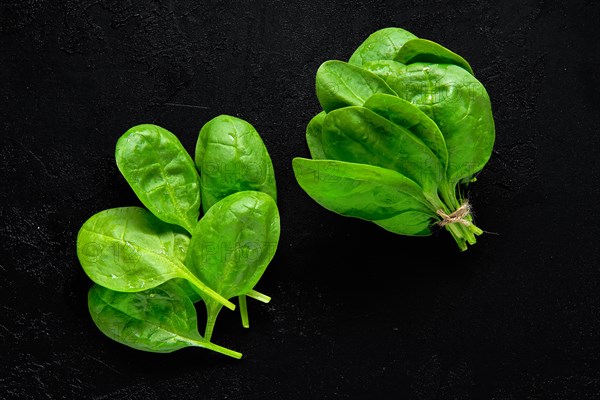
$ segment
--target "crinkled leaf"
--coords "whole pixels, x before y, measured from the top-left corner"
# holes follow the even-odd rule
[[[369,109],[396,124],[407,129],[425,143],[434,153],[440,161],[445,176],[445,170],[447,165],[448,153],[443,135],[435,123],[424,113],[415,106],[405,100],[398,97],[382,94],[375,94],[365,102],[364,107]]]
[[[88,296],[88,307],[93,320],[99,329],[108,337],[118,342],[139,350],[162,353],[166,353],[190,346],[206,348],[236,358],[240,358],[241,354],[206,341],[198,332],[196,311],[193,304],[178,285],[172,282],[166,282],[159,286],[142,292],[132,293],[117,292],[95,284],[90,290]]]
[[[186,263],[203,282],[227,299],[248,293],[257,283],[273,257],[279,240],[280,230],[280,221],[277,207],[272,197],[262,192],[246,191],[233,194],[221,200],[211,207],[197,225],[191,240]],[[208,317],[206,338],[210,339],[213,324],[222,306],[201,293],[206,302]]]
[[[137,292],[149,289],[175,278],[182,278],[187,280],[206,295],[232,308],[236,307],[208,287],[189,271],[181,261],[182,256],[189,243],[189,237],[180,231],[174,226],[164,223],[147,210],[137,207],[122,207],[103,211],[94,215],[83,224],[77,238],[77,255],[86,274],[96,283],[110,289],[123,292]]]
[[[317,96],[322,107],[327,113],[338,108],[355,105],[362,106],[369,97],[376,93],[383,93],[395,95],[394,91],[380,78],[376,75],[364,69],[341,61],[333,60],[324,62],[319,68],[316,75],[316,88]]]
[[[116,162],[119,169],[143,204],[155,215],[160,219],[166,222],[179,225],[191,232],[199,217],[200,197],[200,187],[199,178],[192,159],[175,136],[165,129],[155,125],[146,124],[132,127],[117,142],[115,153]]]
[[[416,182],[429,194],[435,193],[443,171],[440,162],[434,153],[423,142],[407,129],[397,125],[368,109],[361,107],[346,107],[328,113],[323,124],[323,148],[328,159],[373,165],[394,170]]]
[[[490,158],[495,138],[494,123],[489,96],[481,83],[474,77],[462,68],[454,65],[417,63],[405,66],[399,63],[381,61],[364,66],[370,70],[380,75],[402,98],[417,106],[435,122],[444,136],[448,153],[448,166],[446,174],[452,185],[461,180],[468,179],[481,170]]]
[[[215,203],[233,193],[241,191],[252,190],[263,192],[268,194],[276,200],[276,182],[271,159],[260,136],[253,126],[244,120],[228,115],[220,115],[207,122],[201,129],[196,147],[195,162],[201,174],[201,187],[203,208],[206,213]]]

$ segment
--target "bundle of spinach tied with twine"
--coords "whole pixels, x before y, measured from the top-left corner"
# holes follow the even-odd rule
[[[385,28],[370,35],[356,50],[347,62],[331,60],[322,64],[316,73],[316,93],[323,110],[310,121],[306,130],[306,138],[312,159],[294,158],[293,163],[296,179],[307,194],[324,207],[340,214],[372,221],[387,230],[401,235],[430,236],[435,226],[443,227],[450,232],[461,250],[466,250],[468,244],[476,244],[476,236],[484,232],[474,224],[471,207],[464,194],[466,186],[475,180],[475,175],[485,166],[491,155],[495,137],[494,121],[489,97],[483,85],[474,76],[472,69],[465,59],[442,46],[429,40],[421,39],[401,28]]]

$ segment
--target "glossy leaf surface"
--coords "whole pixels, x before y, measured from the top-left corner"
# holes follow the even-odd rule
[[[391,27],[379,30],[373,33],[360,45],[349,59],[349,63],[360,66],[367,62],[377,60],[393,60],[396,56],[404,44],[408,41],[417,38],[415,35],[401,28]]]
[[[159,286],[142,292],[132,293],[116,292],[95,284],[90,290],[88,296],[88,307],[93,320],[97,326],[105,335],[118,342],[139,350],[162,353],[166,353],[190,346],[206,348],[236,358],[240,358],[241,354],[206,341],[198,332],[196,311],[193,304],[178,285],[172,282],[167,282]]]
[[[375,94],[366,101],[364,107],[371,110],[395,124],[407,129],[417,137],[433,151],[442,165],[442,169],[444,174],[447,166],[448,158],[448,153],[443,135],[436,124],[424,113],[418,108],[405,100],[398,97],[381,94]]]
[[[202,298],[194,288],[192,284],[188,281],[184,279],[180,278],[176,278],[176,279],[171,280],[178,285],[192,302],[195,303],[202,300]]]
[[[326,115],[326,111],[322,111],[310,120],[307,126],[306,131],[306,138],[310,153],[313,159],[322,159],[326,158],[322,146],[322,140],[321,135],[322,129],[322,125]]]
[[[489,96],[481,83],[474,77],[462,68],[454,65],[416,63],[407,66],[379,62],[368,65],[369,69],[380,74],[397,93],[402,98],[417,106],[435,122],[444,136],[448,153],[447,177],[452,185],[465,178],[469,178],[482,169],[490,158],[495,138],[495,129]],[[387,72],[381,65],[393,66]],[[390,72],[401,67],[401,73]]]
[[[134,207],[126,207],[106,210],[96,214],[85,222],[79,232],[77,240],[77,254],[84,271],[96,283],[110,289],[123,292],[137,292],[149,289],[175,278],[186,279],[207,296],[214,299],[231,308],[235,306],[209,288],[188,270],[181,260],[190,240],[188,236],[175,230],[176,228],[161,221],[145,209]]]
[[[460,67],[464,69],[472,75],[474,75],[472,68],[464,58],[437,43],[424,39],[414,39],[405,43],[396,56],[395,61],[405,64],[410,64],[419,62],[423,63],[442,64],[452,64]]]
[[[431,226],[435,220],[435,219],[431,213],[425,213],[417,211],[408,211],[384,220],[374,221],[377,225],[391,232],[398,234],[410,236],[426,236],[431,235]]]
[[[401,212],[412,210],[419,210],[423,212],[433,212],[423,196],[421,187],[411,180],[397,172],[387,169],[369,165],[330,160],[312,160],[301,158],[294,158],[293,163],[294,172],[298,182],[305,192],[323,207],[340,214],[370,220],[377,220],[389,218]]]
[[[445,229],[450,232],[461,250],[465,250],[483,231],[473,224],[473,216],[467,208],[460,185],[473,181],[473,177],[487,162],[491,154],[495,133],[489,98],[481,83],[473,77],[472,68],[464,58],[437,43],[422,39],[400,28],[385,28],[373,33],[356,50],[347,64],[336,61],[324,62],[317,73],[317,96],[326,114],[315,117],[309,124],[306,137],[313,160],[295,159],[293,163],[297,181],[308,194],[323,206],[340,214],[373,220],[382,227],[397,234],[420,236],[431,234],[431,226],[437,221],[444,220]],[[359,165],[378,167],[408,178],[420,188],[427,207],[422,210],[405,210],[394,213],[394,185],[380,184],[379,177],[358,174]],[[393,93],[377,88],[387,88],[366,71],[382,79]],[[350,163],[353,167],[341,168],[336,162]],[[350,171],[341,178],[339,170]],[[330,162],[320,164],[317,160]],[[368,81],[358,77],[369,77]]]
[[[323,147],[328,159],[368,164],[390,169],[398,172],[416,182],[428,193],[434,193],[441,178],[442,166],[435,154],[423,142],[407,129],[397,125],[368,109],[361,107],[346,107],[328,113],[323,125]]]
[[[246,294],[256,285],[275,253],[280,236],[280,221],[277,207],[272,197],[262,192],[246,191],[233,194],[221,200],[212,207],[199,222],[194,232],[190,246],[186,263],[203,282],[227,299]],[[210,339],[213,324],[222,305],[203,295],[207,307],[209,322],[206,337]]]
[[[155,125],[146,124],[132,127],[117,142],[115,153],[116,162],[119,169],[143,204],[155,215],[160,219],[166,222],[184,227],[188,232],[192,231],[199,217],[200,197],[200,187],[199,178],[192,159],[175,136],[165,129]]]
[[[393,83],[393,78],[404,73],[406,65],[396,61],[392,60],[373,60],[362,65],[362,69],[363,68],[375,74],[383,79],[387,82],[392,81]],[[402,88],[402,85],[397,87]]]
[[[244,120],[229,115],[220,115],[207,122],[201,129],[196,147],[195,162],[201,174],[201,187],[203,208],[206,213],[215,203],[233,193],[241,191],[252,190],[263,192],[268,194],[276,200],[276,187],[274,171],[270,157],[260,136],[253,126]]]
[[[394,91],[378,76],[364,69],[341,61],[331,60],[324,63],[319,67],[316,77],[316,90],[318,99],[324,111],[328,112],[342,107],[355,105],[361,107],[369,97],[376,93],[383,93],[395,95]]]

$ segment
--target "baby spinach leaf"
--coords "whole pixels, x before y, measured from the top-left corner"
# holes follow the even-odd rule
[[[166,224],[144,209],[136,207],[122,207],[103,211],[96,214],[86,221],[80,229],[77,239],[77,255],[86,274],[96,283],[112,290],[124,292],[137,292],[149,289],[175,278],[184,278],[206,296],[234,310],[235,306],[201,281],[181,262],[181,256],[190,241],[185,233],[177,232],[175,227]]]
[[[435,220],[431,213],[425,213],[418,211],[407,211],[384,220],[373,221],[376,224],[389,231],[397,234],[411,236],[426,236],[431,235],[431,226]]]
[[[175,136],[163,128],[153,125],[139,125],[128,130],[118,141],[115,152],[118,167],[141,200],[152,212],[136,207],[128,207],[106,210],[91,217],[80,229],[77,240],[77,253],[84,270],[96,284],[89,292],[89,308],[93,319],[102,332],[115,340],[137,349],[156,352],[169,352],[188,346],[204,347],[240,359],[241,354],[211,343],[210,339],[216,318],[222,306],[234,309],[234,305],[220,293],[239,298],[243,326],[249,326],[246,296],[268,303],[271,298],[252,289],[273,257],[279,236],[279,217],[275,203],[276,189],[272,163],[260,136],[249,123],[234,117],[222,115],[210,121],[202,128],[197,145],[196,161],[202,172],[203,192],[200,191],[200,179],[194,163]],[[194,302],[204,300],[209,314],[206,339],[198,333]],[[198,224],[201,196],[208,211],[202,224]],[[189,268],[208,277],[218,292],[199,279]],[[193,258],[188,251],[191,237],[184,230],[194,234],[195,249]],[[214,213],[210,207],[223,202]],[[198,234],[206,236],[199,240]]]
[[[254,128],[247,122],[237,118],[225,115],[221,115],[208,122],[200,132],[196,150],[196,158],[197,166],[201,170],[203,206],[206,212],[214,203],[235,192],[249,190],[261,191],[270,195],[276,200],[276,185],[271,160],[262,140]],[[243,325],[247,328],[248,320],[248,312],[246,302],[246,295],[239,295],[240,309]],[[260,300],[269,297],[261,294]],[[255,293],[251,291],[248,295]]]
[[[341,61],[331,60],[324,63],[319,67],[316,77],[316,89],[318,100],[325,111],[329,112],[338,108],[354,105],[362,106],[369,97],[376,93],[383,93],[395,95],[395,93],[383,80],[376,75],[364,69]]]
[[[252,190],[263,192],[276,199],[276,190],[275,177],[271,160],[263,141],[252,125],[241,119],[226,115],[221,115],[214,118],[204,125],[200,132],[197,144],[195,161],[198,168],[201,172],[201,187],[203,208],[206,213],[216,202],[233,193],[241,191]]]
[[[472,182],[475,174],[482,169],[490,157],[495,137],[493,119],[488,95],[465,59],[436,43],[421,39],[400,28],[385,28],[370,35],[354,53],[347,64],[336,61],[325,61],[316,73],[317,95],[324,111],[310,122],[305,135],[313,159],[352,163],[353,167],[369,165],[397,172],[413,181],[421,190],[429,209],[392,212],[393,207],[381,206],[379,195],[387,195],[391,188],[382,189],[377,178],[363,178],[352,170],[341,180],[333,173],[321,171],[325,166],[305,160],[294,162],[296,178],[306,192],[325,207],[345,215],[368,219],[388,230],[400,234],[420,236],[431,234],[431,224],[436,222],[450,232],[461,250],[476,242],[475,236],[484,232],[473,224],[469,203],[462,197],[461,185]],[[314,175],[325,176],[338,184],[313,179]],[[307,176],[301,172],[302,166],[310,172]],[[384,86],[373,74],[385,82]]]
[[[423,195],[422,188],[413,181],[397,172],[387,169],[369,165],[330,160],[313,160],[302,158],[294,158],[293,163],[294,172],[298,182],[305,192],[323,207],[340,214],[373,221],[389,218],[402,212],[413,210],[431,213],[433,211]]]
[[[407,129],[397,125],[368,109],[361,107],[345,107],[328,113],[323,124],[322,138],[324,151],[328,158],[343,161],[368,164],[390,169],[398,172],[419,184],[427,194],[434,196],[436,192],[443,168],[435,154],[423,142]]]
[[[414,39],[406,42],[402,47],[394,59],[403,64],[423,63],[440,64],[453,64],[462,68],[474,75],[472,68],[469,64],[463,57],[436,43],[425,39]]]
[[[118,342],[139,350],[162,353],[166,353],[192,346],[204,348],[236,358],[241,358],[241,354],[232,350],[216,345],[204,339],[198,332],[196,310],[193,304],[178,285],[172,282],[166,282],[158,286],[141,292],[133,293],[117,292],[95,284],[90,290],[88,296],[88,307],[93,320],[97,327],[108,337]]]
[[[186,263],[203,282],[226,298],[245,295],[255,286],[273,257],[279,240],[280,226],[278,210],[273,198],[265,193],[253,191],[243,191],[231,195],[221,200],[211,207],[197,225],[192,237]],[[222,306],[207,295],[201,294],[205,301],[208,317],[205,338],[210,340],[216,319]]]
[[[393,60],[404,44],[408,41],[417,38],[415,35],[401,28],[392,27],[379,30],[371,34],[356,50],[350,58],[349,63],[360,66],[367,62],[377,60]]]
[[[192,231],[199,217],[200,196],[199,191],[199,178],[192,160],[179,141],[172,133],[156,125],[145,124],[136,126],[128,130],[117,142],[115,153],[116,162],[119,169],[143,204],[156,216],[163,221],[184,227],[188,232]]]
[[[380,115],[395,124],[407,129],[427,145],[437,157],[441,164],[444,176],[448,160],[448,153],[443,135],[436,124],[425,114],[415,106],[399,97],[382,94],[375,94],[365,102],[364,107],[369,109]]]
[[[448,153],[447,178],[453,186],[459,181],[466,178],[470,179],[476,173],[481,170],[490,158],[495,138],[494,123],[489,96],[481,83],[464,69],[454,65],[417,63],[402,67],[402,73],[383,76],[387,83],[394,88],[400,97],[417,106],[435,122],[444,136]]]
[[[307,126],[306,131],[306,138],[310,153],[313,159],[322,159],[326,158],[322,148],[321,134],[322,128],[322,124],[326,116],[326,112],[322,111],[310,120]]]

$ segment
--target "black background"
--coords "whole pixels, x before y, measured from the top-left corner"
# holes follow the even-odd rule
[[[197,399],[401,398],[406,399],[591,399],[599,396],[599,192],[599,3],[595,1],[372,1],[317,1],[304,4],[281,1],[77,1],[7,1],[0,7],[0,162],[2,186],[0,216],[0,398]],[[115,140],[130,126],[145,122],[158,124],[174,132],[191,152],[202,124],[222,112],[249,120],[261,134],[273,158],[278,183],[282,233],[278,253],[257,288],[273,297],[272,304],[250,303],[251,330],[241,328],[238,313],[222,312],[213,340],[245,353],[241,362],[200,349],[186,349],[166,355],[137,352],[103,337],[87,313],[86,292],[91,283],[79,267],[75,252],[75,235],[85,219],[105,208],[140,204],[114,165]],[[470,191],[479,226],[498,235],[484,235],[474,247],[461,254],[446,231],[426,239],[394,236],[364,221],[340,217],[321,208],[304,194],[293,178],[291,158],[308,155],[304,137],[305,124],[320,109],[314,93],[314,74],[326,59],[347,59],[358,44],[374,31],[387,26],[401,26],[421,37],[437,41],[467,58],[491,95],[498,136],[493,157]]]

